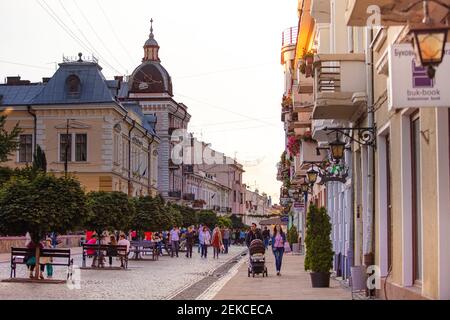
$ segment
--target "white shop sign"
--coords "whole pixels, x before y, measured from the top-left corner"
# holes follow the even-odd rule
[[[389,51],[389,109],[403,108],[438,107],[450,107],[450,47],[447,43],[445,56],[442,63],[436,69],[436,74],[435,79],[431,79],[427,76],[427,72],[426,68],[418,67],[415,58],[415,53],[411,44],[395,44],[390,46]]]

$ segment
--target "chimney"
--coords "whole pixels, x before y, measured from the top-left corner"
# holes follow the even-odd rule
[[[26,85],[30,84],[30,81],[28,80],[21,80],[21,77],[19,76],[15,76],[11,77],[7,77],[7,85]]]

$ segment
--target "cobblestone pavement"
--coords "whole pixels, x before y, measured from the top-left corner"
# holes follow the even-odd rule
[[[213,259],[212,254],[206,259],[202,259],[194,247],[193,259],[187,259],[182,252],[179,258],[160,257],[159,261],[129,261],[128,270],[81,270],[81,289],[70,289],[64,284],[0,283],[0,300],[7,299],[130,299],[165,299],[173,297],[184,289],[206,277],[223,264],[242,252],[243,247],[237,246],[232,246],[228,255],[220,255],[219,259]],[[10,274],[10,266],[8,262],[0,263],[0,279],[8,279]],[[53,279],[65,279],[65,267],[55,267]],[[18,265],[17,277],[27,277],[27,271],[25,265]],[[74,264],[80,266],[82,261],[80,254],[74,256]],[[113,260],[113,266],[121,265],[118,261]]]

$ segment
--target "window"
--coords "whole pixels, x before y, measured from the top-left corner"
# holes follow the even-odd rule
[[[32,136],[31,134],[27,134],[25,135],[20,135],[19,142],[19,162],[32,162]]]
[[[70,98],[79,98],[81,90],[81,82],[78,76],[74,75],[71,75],[67,78],[66,83],[66,88],[67,96]]]
[[[234,202],[237,202],[237,194],[235,189],[233,192],[233,196]]]
[[[67,155],[67,161],[69,161],[70,162],[72,157],[71,156],[71,134],[67,135],[68,134],[61,134],[60,137],[60,160],[61,162],[65,162],[66,160],[66,153]]]
[[[413,233],[413,280],[417,282],[422,280],[422,222],[421,199],[421,165],[420,156],[421,152],[420,147],[420,139],[421,135],[420,130],[420,119],[417,114],[411,118],[411,135],[412,157],[412,195]]]
[[[85,134],[76,134],[75,139],[76,139],[75,144],[75,161],[79,162],[83,162],[87,161],[87,135]]]

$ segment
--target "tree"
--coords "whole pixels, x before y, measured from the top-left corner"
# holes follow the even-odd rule
[[[222,216],[218,218],[218,223],[220,227],[232,228],[233,226],[231,219],[227,217]]]
[[[18,138],[22,131],[19,127],[18,122],[15,126],[11,131],[12,132],[7,132],[4,128],[6,121],[6,115],[0,115],[0,163],[8,161],[8,157],[11,153],[17,149],[19,143]]]
[[[182,218],[182,224],[180,224],[184,227],[187,227],[198,224],[198,218],[197,211],[191,207],[176,205],[174,206],[180,211]]]
[[[205,225],[209,227],[210,228],[214,228],[215,225],[218,224],[218,219],[216,213],[212,211],[208,210],[201,210],[198,214],[198,220],[199,224]]]
[[[232,228],[235,229],[244,229],[246,226],[243,224],[242,219],[243,218],[239,217],[238,216],[233,214],[230,218],[232,224]]]
[[[142,236],[142,232],[148,230],[157,230],[157,220],[160,214],[154,200],[151,196],[145,196],[145,197],[134,198],[135,210],[131,223],[131,228],[137,231],[139,237]]]
[[[36,171],[40,171],[47,172],[47,162],[45,153],[38,144],[36,150],[36,151],[33,157],[33,169]]]
[[[7,235],[23,235],[29,231],[33,243],[38,244],[49,233],[53,232],[62,233],[78,229],[82,226],[87,214],[85,195],[78,181],[72,178],[57,178],[51,175],[38,174],[36,178],[32,180],[21,177],[17,177],[4,184],[0,191],[0,233]],[[39,246],[36,247],[36,278],[39,279]]]
[[[306,226],[307,228],[305,241],[306,247],[305,270],[310,270],[313,272],[322,272],[324,273],[329,272],[332,266],[332,262],[334,253],[332,249],[332,244],[330,236],[332,228],[329,217],[325,208],[318,209],[315,205],[311,205],[307,217]]]
[[[87,194],[87,202],[89,213],[85,225],[88,229],[96,231],[99,236],[105,231],[127,231],[131,228],[132,220],[135,215],[135,209],[133,200],[129,199],[125,193],[119,192],[107,192],[102,191],[98,192],[91,192]]]
[[[183,223],[183,217],[178,206],[168,203],[167,205],[166,203],[165,211],[171,219],[172,223],[169,229],[176,225],[177,226],[181,226]]]

